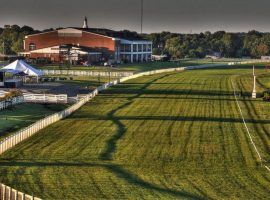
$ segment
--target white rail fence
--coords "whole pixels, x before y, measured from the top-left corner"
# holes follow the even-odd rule
[[[3,184],[0,184],[0,200],[41,200],[41,199],[34,196],[29,195],[14,189],[10,187]]]
[[[62,104],[67,104],[68,102],[68,98],[67,94],[53,95],[55,94],[39,94],[25,93],[23,94],[24,102],[29,103],[45,103]]]
[[[90,76],[99,77],[97,76],[104,77],[126,77],[130,76],[134,74],[133,72],[118,72],[100,71],[76,70],[48,70],[44,69],[46,70],[41,70],[43,71],[45,75],[63,75],[80,76]]]
[[[18,104],[20,104],[24,102],[24,98],[21,96],[19,97],[13,97],[12,99],[8,100],[0,101],[0,110],[3,110]]]
[[[253,59],[255,60],[246,61],[232,62],[228,63],[228,65],[240,65],[247,64],[262,63],[269,63],[270,61],[270,60],[265,60],[257,59]]]
[[[6,138],[0,142],[0,155],[7,151],[18,144],[30,137],[39,131],[52,124],[71,115],[74,112],[80,108],[86,103],[97,95],[99,92],[119,83],[132,79],[137,78],[143,76],[169,72],[180,71],[195,69],[199,69],[212,67],[225,66],[221,64],[217,64],[215,65],[208,65],[184,67],[175,68],[169,69],[157,70],[136,74],[128,77],[122,78],[117,81],[110,82],[98,87],[97,89],[90,93],[81,97],[81,98],[78,102],[66,109],[60,112],[56,113],[38,121],[31,125],[21,130]],[[2,200],[14,200],[13,196],[7,196]],[[31,197],[31,196],[23,194],[26,198]],[[8,191],[16,191],[13,189],[8,189]],[[8,193],[6,189],[5,190],[4,194]],[[5,186],[5,188],[10,188],[10,187]],[[39,198],[34,198],[37,199]]]

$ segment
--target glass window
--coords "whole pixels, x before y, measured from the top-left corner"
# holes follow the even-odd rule
[[[142,52],[142,44],[139,44],[138,47],[138,52]]]
[[[120,48],[121,52],[125,52],[125,44],[121,44]]]
[[[147,51],[150,52],[151,50],[151,44],[148,44],[147,47]]]
[[[36,45],[34,43],[30,43],[29,46],[29,50],[31,51],[32,50],[36,50]]]
[[[137,45],[135,43],[133,46],[133,52],[137,52]]]
[[[125,44],[125,52],[131,52],[131,45],[129,44]]]
[[[143,51],[146,52],[147,50],[147,45],[145,44],[143,44]]]

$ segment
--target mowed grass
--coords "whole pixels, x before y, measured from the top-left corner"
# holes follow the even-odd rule
[[[112,77],[102,77],[84,76],[72,76],[64,75],[56,76],[58,75],[52,76],[47,75],[46,77],[51,78],[55,77],[62,78],[66,78],[66,80],[60,80],[55,82],[57,82],[69,85],[73,85],[83,87],[97,87],[105,83],[116,80],[118,78]]]
[[[232,59],[220,59],[216,60],[208,59],[184,59],[179,61],[171,62],[153,62],[139,63],[125,64],[117,65],[117,67],[92,66],[88,67],[79,65],[77,66],[72,66],[69,68],[71,70],[82,70],[103,71],[128,71],[137,73],[140,72],[154,70],[170,68],[179,67],[191,66],[198,65],[207,64],[226,63],[234,61],[238,61],[240,60]],[[49,66],[38,66],[39,69],[49,69],[60,70],[59,66],[51,66],[47,65]],[[68,68],[63,67],[62,69],[64,70],[68,70],[69,69]]]
[[[248,126],[263,157],[265,164],[269,165],[269,137],[270,120],[269,103],[259,100],[251,100],[248,96],[252,88],[251,67],[227,67],[225,68],[187,71],[185,72],[154,75],[132,80],[105,91],[87,104],[70,117],[55,124],[43,130],[28,140],[1,156],[0,165],[0,181],[19,190],[32,194],[45,199],[269,199],[270,187],[270,173],[261,165],[249,140],[236,104],[234,99],[231,79],[235,82],[238,92],[242,89],[247,94],[246,98],[241,97],[240,101]],[[262,67],[257,73],[263,73]]]
[[[31,104],[26,103],[18,105],[17,105],[11,108],[0,111],[0,140],[6,137],[16,131],[29,125],[30,125],[36,121],[56,112],[63,110],[66,106],[64,105],[47,105]]]

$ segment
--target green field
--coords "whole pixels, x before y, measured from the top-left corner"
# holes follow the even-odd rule
[[[102,77],[84,76],[75,76],[63,75],[57,76],[59,75],[52,76],[48,75],[44,77],[48,77],[53,78],[53,77],[66,78],[66,80],[60,80],[55,82],[58,82],[69,85],[73,85],[83,87],[97,87],[103,84],[117,79],[113,77]]]
[[[220,63],[227,63],[233,61],[237,61],[239,60],[231,59],[222,59],[218,60],[204,59],[186,59],[184,60],[180,60],[176,62],[152,62],[144,63],[124,64],[118,65],[117,67],[111,68],[113,67],[94,66],[90,67],[80,66],[73,66],[69,69],[74,70],[84,70],[103,71],[125,71],[140,72],[167,68],[180,67],[199,65],[205,64]],[[44,69],[51,69],[60,70],[59,66],[40,66],[37,68]],[[63,67],[62,69],[68,69]]]
[[[46,128],[28,140],[17,146],[0,157],[0,182],[25,192],[46,199],[246,199],[269,199],[270,189],[270,173],[261,164],[249,140],[235,101],[231,81],[235,83],[238,93],[242,90],[245,97],[240,97],[240,103],[249,129],[264,160],[264,165],[270,165],[270,109],[269,102],[264,102],[260,99],[252,100],[249,97],[252,90],[252,79],[250,66],[243,66],[181,72],[147,76],[126,82],[105,91],[87,104],[70,117]],[[266,75],[259,77],[260,85],[257,91],[262,92],[270,79]],[[266,73],[262,67],[256,71],[262,74]]]
[[[12,109],[8,109],[0,111],[0,140],[6,137],[14,132],[31,124],[38,120],[43,118],[46,116],[54,113],[60,111],[66,107],[67,106],[61,105],[50,105],[28,104],[22,104],[14,106]]]

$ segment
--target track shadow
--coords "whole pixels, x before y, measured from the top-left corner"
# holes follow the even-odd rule
[[[202,96],[229,96],[233,97],[234,95],[233,91],[230,92],[228,91],[210,90],[212,91],[207,90],[203,91],[204,90],[192,90],[188,89],[174,90],[156,90],[144,89],[142,92],[142,89],[137,89],[119,88],[115,88],[115,89],[104,92],[104,95],[110,95],[108,94],[114,95],[118,94],[126,95],[130,94],[131,95],[141,94],[148,95],[168,95],[166,96],[173,95],[186,95],[193,96],[191,95]]]
[[[213,117],[193,116],[145,116],[117,116],[119,117],[115,117],[112,119],[117,123],[121,120],[143,120],[147,121],[148,120],[167,121],[190,121],[194,122],[195,121],[200,122],[204,121],[205,122],[215,122],[234,123],[241,123],[243,122],[242,118],[231,118]],[[253,119],[245,119],[246,123],[261,124],[270,124],[270,120],[266,120],[257,119],[259,120]],[[96,116],[92,116],[90,117],[77,117],[78,119],[95,120],[112,120],[110,117]],[[118,124],[122,131],[126,129],[122,125]]]
[[[118,111],[127,107],[133,103],[134,99],[138,98],[139,97],[143,94],[144,94],[145,89],[158,80],[172,75],[174,74],[165,74],[167,75],[160,76],[145,84],[138,90],[136,90],[136,92],[131,93],[135,95],[132,96],[127,98],[128,102],[122,105],[121,105],[115,109],[111,110],[107,115],[107,116],[106,120],[110,120],[117,126],[117,130],[116,134],[111,137],[106,143],[106,146],[104,152],[102,153],[101,154],[99,158],[103,160],[112,160],[113,153],[116,151],[116,145],[117,141],[121,139],[124,135],[126,131],[126,127],[117,116],[114,115],[118,112]],[[111,91],[115,91],[115,89]]]
[[[101,167],[108,170],[119,178],[123,180],[124,180],[130,184],[135,185],[141,188],[151,190],[165,194],[170,195],[176,198],[179,198],[196,199],[200,200],[207,199],[200,196],[193,194],[187,192],[183,190],[180,191],[168,188],[164,188],[155,184],[147,182],[136,175],[125,169],[121,166],[116,164],[106,163],[105,164],[99,163],[76,162],[64,162],[58,161],[60,162],[50,161],[52,162],[37,161],[25,162],[21,161],[3,162],[4,161],[0,162],[0,166],[7,167],[45,167],[43,168],[50,167]]]

